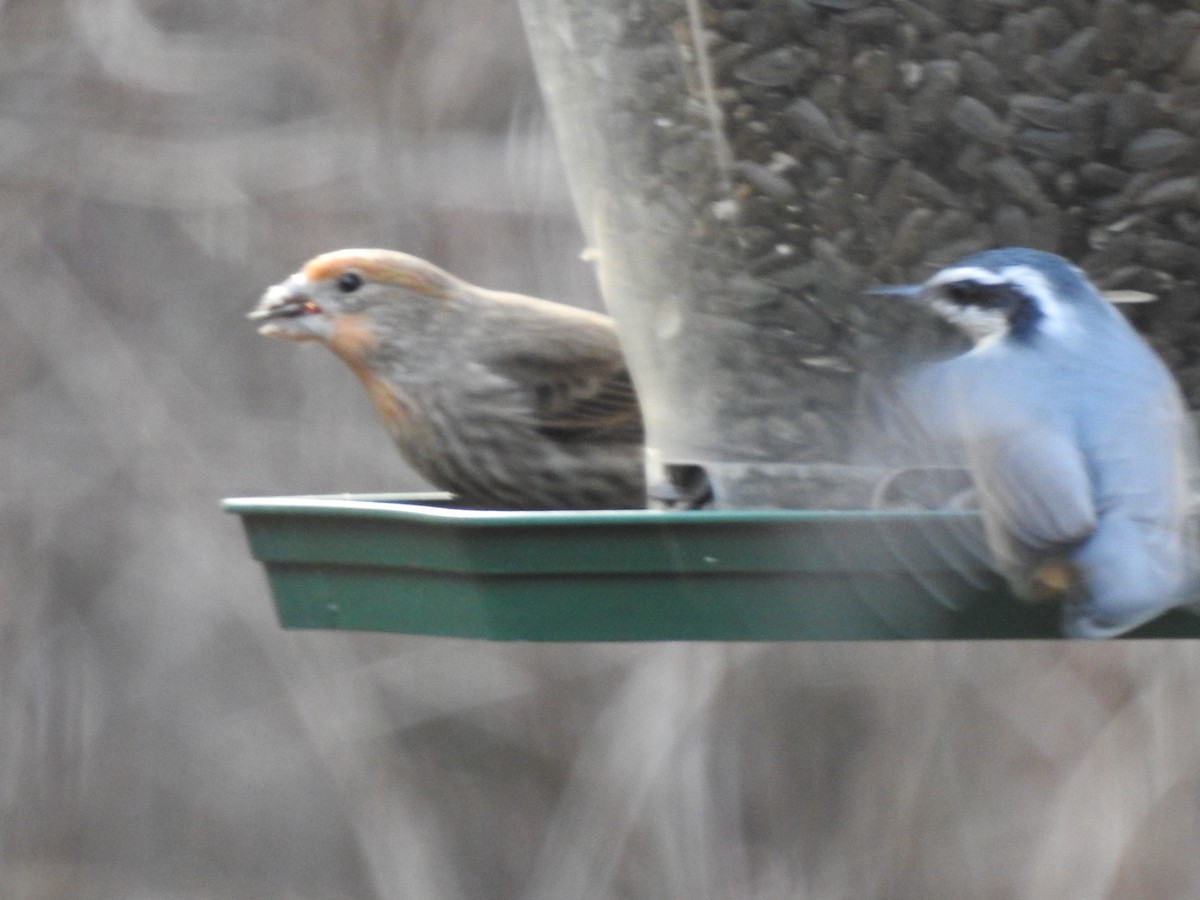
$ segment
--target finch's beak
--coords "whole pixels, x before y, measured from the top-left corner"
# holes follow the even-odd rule
[[[918,297],[921,293],[923,289],[923,285],[881,285],[868,288],[866,292],[871,295],[888,296],[896,296],[911,299]]]
[[[253,321],[281,318],[290,318],[313,312],[319,312],[319,310],[309,297],[294,284],[285,282],[271,287],[265,292],[256,308],[247,314],[247,318]]]
[[[308,340],[320,338],[323,330],[317,323],[322,317],[322,310],[299,285],[290,279],[267,289],[257,307],[246,315],[252,321],[265,323],[259,327],[259,333],[265,336],[287,338],[295,340]]]

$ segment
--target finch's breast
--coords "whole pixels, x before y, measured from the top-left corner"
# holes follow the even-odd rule
[[[379,417],[393,438],[397,437],[410,417],[410,410],[393,385],[376,373],[367,360],[379,344],[370,324],[363,315],[351,314],[338,316],[333,322],[333,333],[327,342],[330,349],[346,363],[363,384]]]

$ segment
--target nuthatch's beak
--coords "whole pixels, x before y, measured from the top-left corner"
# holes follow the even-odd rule
[[[918,297],[923,289],[923,285],[878,285],[867,289],[867,293],[872,295],[889,296],[897,296],[911,299]]]

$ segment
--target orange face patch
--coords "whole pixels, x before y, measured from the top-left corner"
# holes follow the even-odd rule
[[[454,287],[454,281],[448,274],[421,259],[394,251],[372,250],[343,250],[321,255],[311,260],[303,267],[302,274],[311,281],[334,280],[347,271],[356,271],[369,281],[400,286],[427,295],[441,297],[450,296]]]
[[[378,346],[378,340],[368,319],[362,314],[337,316],[333,323],[334,332],[327,342],[331,350],[347,364],[364,385],[373,406],[389,433],[396,435],[409,417],[407,406],[393,386],[375,372],[368,362],[368,354]]]
[[[330,349],[351,366],[364,365],[368,355],[378,347],[378,340],[373,327],[365,314],[344,314],[332,318],[333,334],[327,341]]]

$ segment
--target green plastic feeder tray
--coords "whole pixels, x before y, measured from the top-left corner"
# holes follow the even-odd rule
[[[265,565],[283,627],[374,631],[505,640],[541,641],[991,639],[1058,637],[1056,608],[1019,604],[963,543],[978,523],[972,514],[846,511],[704,511],[502,512],[452,509],[446,494],[242,498],[225,500],[224,508],[241,516],[254,557]],[[1200,635],[1200,618],[1175,611],[1132,633],[1138,637],[1194,637]]]

